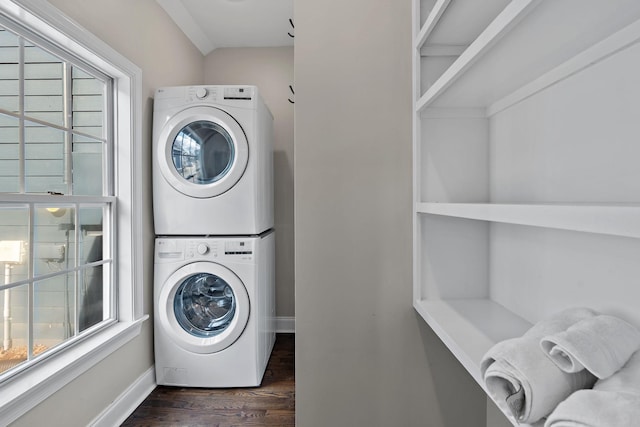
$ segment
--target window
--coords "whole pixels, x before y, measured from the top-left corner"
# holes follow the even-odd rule
[[[4,273],[0,292],[0,304],[3,308],[2,329],[2,349],[0,353],[0,382],[87,333],[94,327],[115,320],[114,283],[111,278],[114,265],[109,231],[113,229],[113,217],[116,210],[111,169],[112,137],[109,108],[112,103],[112,79],[78,61],[33,35],[28,39],[9,28],[10,23],[0,21],[0,194],[12,194],[10,198],[0,198],[0,260]]]
[[[139,150],[140,70],[102,42],[64,18],[55,8],[42,0],[11,0],[0,5],[0,276],[0,306],[3,310],[0,322],[0,420],[13,420],[136,335],[143,320],[141,293],[141,240],[133,231],[141,228]]]

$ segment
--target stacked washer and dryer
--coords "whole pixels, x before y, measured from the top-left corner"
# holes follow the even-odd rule
[[[275,339],[275,274],[273,218],[273,118],[254,86],[189,86],[160,88],[155,93],[153,124],[153,202],[155,234],[154,308],[155,354],[156,380],[158,384],[193,387],[243,387],[260,385]]]

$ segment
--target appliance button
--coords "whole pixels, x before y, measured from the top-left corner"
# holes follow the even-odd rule
[[[198,88],[196,91],[196,96],[198,99],[202,99],[206,97],[208,94],[208,90],[205,88]]]
[[[200,243],[197,247],[197,251],[200,255],[204,255],[209,251],[209,247],[205,244],[204,243]]]

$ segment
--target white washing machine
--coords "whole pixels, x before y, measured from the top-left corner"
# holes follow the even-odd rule
[[[160,88],[155,93],[153,121],[153,199],[155,234],[159,236],[168,235],[256,235],[273,227],[273,117],[254,86],[185,86]]]
[[[157,238],[155,243],[154,316],[155,362],[157,384],[190,387],[248,387],[260,385],[275,341],[274,232],[270,231],[259,236],[202,238],[193,237]]]

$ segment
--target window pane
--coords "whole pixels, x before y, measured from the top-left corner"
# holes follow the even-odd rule
[[[0,291],[0,307],[5,307],[5,301],[10,309],[8,319],[0,318],[2,341],[2,346],[0,349],[0,374],[8,370],[17,366],[27,360],[28,354],[28,312],[27,308],[28,294],[28,285],[24,285],[14,288]],[[42,351],[42,347],[38,347],[38,350]]]
[[[28,257],[27,250],[29,226],[28,222],[29,218],[28,207],[23,205],[8,205],[0,204],[0,264],[4,268],[3,285],[20,281],[28,278]],[[11,270],[6,275],[8,267]]]
[[[73,129],[86,134],[99,138],[104,138],[104,103],[105,83],[81,70],[74,67],[72,70],[72,94],[73,116]]]
[[[103,271],[109,265],[103,266],[101,265],[80,270],[78,279],[79,283],[79,331],[81,332],[90,327],[104,320],[109,319],[108,310],[105,311],[104,302],[108,300],[104,287],[105,282]]]
[[[76,295],[75,290],[75,273],[69,273],[56,276],[34,283],[34,312],[33,317],[34,343],[51,348],[75,335]]]
[[[20,192],[20,136],[19,119],[2,114],[0,114],[0,192]]]
[[[25,47],[25,62],[24,66],[25,80],[25,115],[34,118],[58,125],[64,125],[64,102],[62,92],[64,77],[64,65],[62,60],[42,49],[27,43]],[[29,93],[27,93],[27,87],[29,87]]]
[[[34,276],[46,275],[75,267],[75,215],[73,206],[53,205],[46,207],[39,205],[35,208],[34,221]]]
[[[73,195],[103,195],[103,181],[104,177],[103,158],[103,149],[104,143],[94,139],[73,134]]]
[[[0,108],[15,112],[19,112],[19,44],[17,36],[1,27],[0,28]]]
[[[103,260],[103,218],[104,208],[100,206],[98,207],[81,207],[79,211],[79,217],[80,227],[82,231],[79,257],[79,261],[81,265],[95,262]]]
[[[31,122],[25,122],[25,191],[29,193],[44,193],[51,191],[65,194],[69,192],[65,180],[65,167],[64,144],[65,132],[51,127],[41,125]]]

